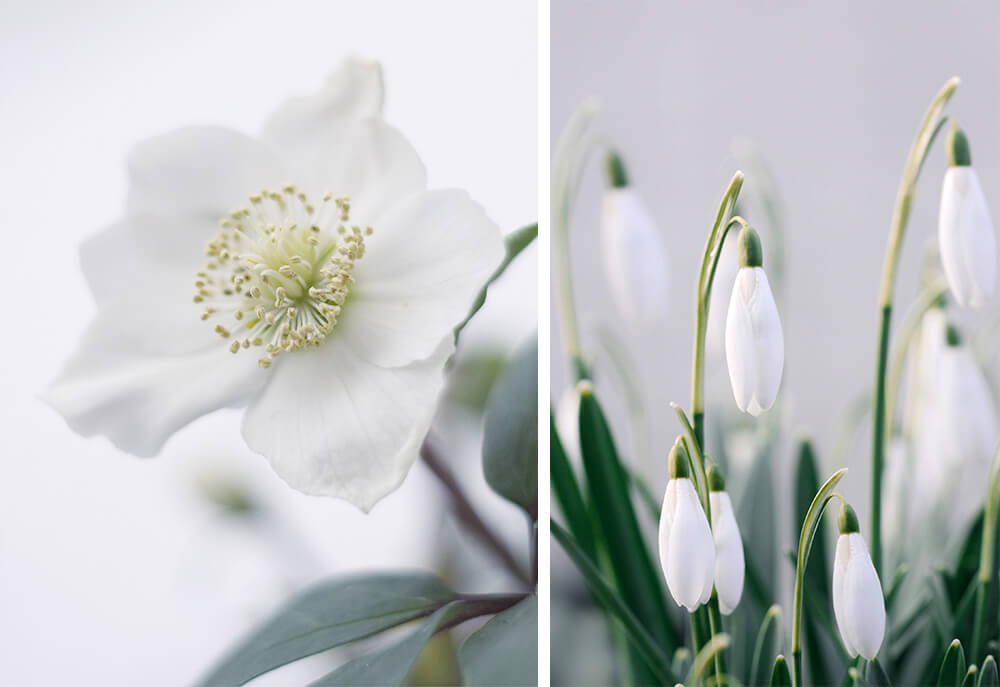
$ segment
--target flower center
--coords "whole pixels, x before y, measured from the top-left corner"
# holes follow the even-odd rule
[[[326,193],[318,209],[290,183],[279,191],[265,190],[250,196],[250,206],[237,209],[221,220],[221,229],[207,246],[208,264],[196,273],[194,302],[204,304],[201,320],[218,320],[214,330],[225,340],[230,340],[229,349],[233,353],[259,346],[264,352],[258,363],[266,369],[278,355],[320,345],[335,327],[353,281],[352,272],[356,261],[365,255],[365,236],[374,230],[350,224],[350,199]]]

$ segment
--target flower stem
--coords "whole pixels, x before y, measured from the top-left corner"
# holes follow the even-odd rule
[[[879,299],[880,315],[873,418],[871,499],[872,557],[876,571],[881,573],[882,554],[881,537],[881,493],[884,465],[886,434],[886,379],[889,343],[889,331],[896,276],[904,232],[908,221],[917,179],[930,146],[946,120],[938,117],[959,84],[958,77],[953,77],[941,89],[926,112],[910,150],[899,189],[893,214],[883,268]]]
[[[451,495],[453,508],[458,521],[495,556],[513,576],[529,588],[533,588],[531,577],[523,571],[514,556],[498,536],[490,528],[476,511],[455,477],[439,454],[432,446],[429,441],[425,441],[421,448],[420,455],[426,465]]]
[[[998,511],[1000,507],[1000,448],[994,456],[990,472],[987,497],[985,502],[979,571],[978,569],[972,647],[972,661],[978,661],[982,655],[983,629],[988,591],[994,572],[994,546],[996,538]]]

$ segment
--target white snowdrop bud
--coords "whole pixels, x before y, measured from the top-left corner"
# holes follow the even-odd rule
[[[784,360],[784,343],[780,320],[767,277],[762,267],[762,249],[756,231],[746,226],[739,234],[738,255],[740,268],[733,289],[726,321],[726,354],[730,379],[735,399],[739,409],[756,417],[773,404],[780,385]]]
[[[687,453],[678,439],[671,450],[669,458],[669,479],[664,498],[659,527],[659,550],[661,564],[670,593],[676,603],[692,612],[709,600],[713,587],[715,567],[715,548],[707,517],[697,495],[691,479]]]
[[[883,641],[886,619],[883,595],[879,578],[870,557],[865,540],[861,534],[857,518],[852,508],[844,502],[838,520],[840,534],[837,543],[834,565],[832,597],[836,621],[847,652],[853,657],[859,654],[869,660],[874,659]]]
[[[950,132],[948,142],[949,166],[943,181],[939,218],[939,241],[942,266],[951,291],[960,305],[981,308],[994,294],[996,279],[996,243],[991,217],[976,172],[972,167],[968,141],[963,131],[956,128]]]
[[[666,248],[659,230],[636,191],[630,186],[620,157],[612,151],[608,161],[608,186],[603,199],[601,223],[601,240],[605,271],[613,299],[618,309],[629,322],[641,325],[665,319],[669,286]]]
[[[738,604],[742,595],[745,573],[745,565],[743,543],[730,498],[725,489],[725,482],[720,470],[714,465],[708,469],[708,476],[712,529],[715,546],[715,570],[714,581],[721,613],[727,615],[731,614]]]

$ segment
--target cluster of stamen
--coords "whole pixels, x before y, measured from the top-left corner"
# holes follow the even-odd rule
[[[258,362],[266,369],[277,355],[319,345],[335,327],[353,281],[352,273],[356,262],[365,255],[365,237],[373,230],[350,224],[350,199],[326,193],[318,209],[308,201],[307,195],[289,183],[279,191],[265,190],[250,196],[250,206],[236,209],[221,221],[221,229],[207,246],[208,264],[196,273],[194,302],[205,305],[200,319],[216,321],[215,332],[228,341],[231,352],[258,347],[264,351]]]

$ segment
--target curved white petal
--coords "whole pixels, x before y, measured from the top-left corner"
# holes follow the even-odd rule
[[[994,294],[996,279],[996,242],[991,217],[975,170],[967,166],[952,166],[947,171],[943,181],[939,219],[939,241],[942,264],[949,286],[959,304],[976,308],[982,307]]]
[[[859,654],[869,660],[874,659],[883,641],[886,620],[883,595],[879,579],[869,555],[865,541],[860,533],[846,534],[850,551],[846,570],[843,579],[843,608],[847,630],[851,637],[851,643]]]
[[[847,612],[849,605],[846,596],[845,586],[849,561],[851,554],[851,549],[848,535],[840,535],[837,541],[832,578],[832,598],[835,617],[840,634],[846,650],[850,657],[855,657],[859,653],[852,642],[852,634],[849,630]]]
[[[734,397],[739,408],[755,416],[772,406],[779,390],[784,360],[784,344],[780,319],[766,275],[762,268],[740,268],[735,281],[726,322],[726,345],[727,361]]]
[[[582,455],[580,446],[579,429],[580,396],[575,387],[569,386],[562,394],[556,407],[555,420],[559,437],[567,456],[572,463],[579,463]]]
[[[660,528],[660,554],[668,588],[675,602],[692,611],[702,604],[706,584],[710,591],[714,576],[715,554],[711,531],[690,479],[682,478],[669,481],[676,484],[676,495],[672,500],[665,499]]]
[[[120,314],[110,308],[101,311],[84,334],[76,351],[42,397],[64,417],[74,431],[84,436],[105,435],[120,449],[138,456],[151,456],[157,453],[170,435],[200,416],[223,407],[243,404],[267,380],[266,372],[258,368],[255,355],[232,355],[220,341],[200,350],[182,354],[151,353],[129,330],[122,331]]]
[[[601,237],[605,271],[617,307],[630,322],[645,324],[665,319],[668,296],[668,269],[666,249],[658,228],[637,193],[632,188],[608,189],[604,195],[602,212]]]
[[[384,98],[384,85],[381,67],[378,62],[355,58],[347,58],[327,79],[323,87],[316,94],[292,97],[280,106],[268,119],[262,131],[262,138],[280,147],[323,136],[331,124],[343,119],[357,119],[380,115]]]
[[[712,531],[715,543],[716,558],[714,579],[721,612],[726,615],[731,614],[738,604],[742,595],[745,573],[745,562],[742,540],[729,495],[725,492],[710,492],[710,504],[712,515]]]
[[[265,187],[274,187],[289,181],[280,160],[267,145],[256,139],[222,127],[212,126],[190,126],[147,139],[137,144],[128,155],[129,183],[127,210],[128,214],[154,214],[199,216],[210,221],[218,221],[235,208],[246,205],[250,195]]]
[[[252,401],[243,419],[243,435],[250,448],[266,457],[276,471],[288,484],[304,493],[342,498],[367,511],[402,482],[419,453],[419,448],[428,431],[444,381],[444,364],[454,349],[451,338],[446,339],[427,360],[401,368],[385,369],[366,362],[338,337],[331,337],[318,348],[298,351],[278,358],[269,385]]]
[[[939,362],[939,376],[940,410],[945,414],[951,440],[954,444],[953,465],[970,461],[980,467],[988,468],[997,438],[997,430],[994,403],[982,371],[978,367],[965,346],[948,346],[942,351]]]
[[[354,275],[356,281],[338,326],[340,332],[365,359],[382,366],[395,367],[428,357],[468,313],[482,287],[503,258],[504,248],[500,229],[485,215],[482,208],[461,191],[435,191],[413,195],[380,216],[374,234],[366,241],[368,248],[364,258],[358,262]]]
[[[666,487],[661,509],[661,514],[658,529],[658,550],[662,571],[666,578],[668,567],[668,556],[678,499],[677,492],[679,480],[669,479]],[[674,597],[675,603],[682,605]]]

